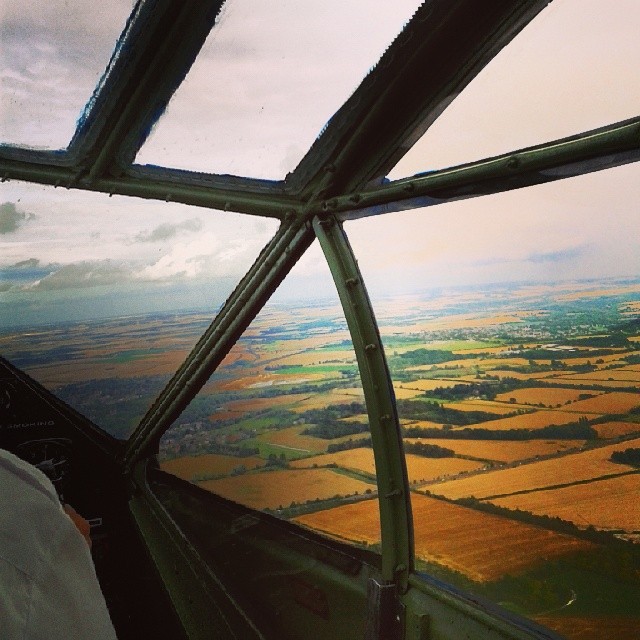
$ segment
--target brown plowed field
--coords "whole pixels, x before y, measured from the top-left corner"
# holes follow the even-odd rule
[[[576,538],[420,495],[412,493],[412,502],[417,558],[434,562],[460,572],[479,583],[496,580],[506,574],[515,574],[523,571],[545,559],[555,558],[575,551],[593,549],[596,545]],[[298,517],[296,521],[311,528],[345,540],[374,543],[380,540],[378,506],[377,500],[354,503]]]
[[[367,489],[371,489],[373,485],[334,472],[329,469],[305,469],[303,470],[278,470],[260,473],[252,473],[199,483],[199,486],[224,497],[249,507],[261,510],[266,508],[275,509],[289,506],[292,502],[303,503],[317,498],[328,499],[337,495],[344,496],[356,493],[364,493]]]
[[[640,492],[640,473],[627,475],[553,490],[544,490],[492,500],[495,504],[512,509],[520,509],[540,515],[548,515],[570,521],[580,527],[591,525],[599,529],[621,529],[628,532],[640,531],[640,506],[638,499]]]
[[[431,485],[429,488],[432,493],[452,499],[473,496],[477,498],[485,498],[490,496],[511,494],[520,491],[525,491],[598,478],[610,474],[622,473],[631,469],[631,467],[608,461],[612,451],[640,446],[640,439],[633,439],[620,444],[603,446],[599,448],[501,470],[492,471],[469,477]]]

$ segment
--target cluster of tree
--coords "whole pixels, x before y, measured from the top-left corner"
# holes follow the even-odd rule
[[[313,424],[302,432],[303,435],[309,435],[325,439],[332,439],[345,436],[369,431],[369,427],[367,423],[354,422],[344,422],[343,419],[352,416],[366,413],[366,408],[363,403],[355,402],[344,404],[332,405],[323,409],[314,409],[303,412],[300,416],[307,422]]]
[[[358,439],[355,440],[350,438],[350,439],[341,443],[337,443],[329,444],[327,448],[327,453],[335,453],[341,451],[353,449],[363,447],[372,447],[372,441],[370,437],[366,438]]]
[[[626,448],[628,449],[615,451],[611,454],[610,461],[617,463],[624,464],[636,467],[640,467],[640,448]]]
[[[359,402],[353,402],[344,404],[331,405],[323,409],[311,409],[299,414],[303,419],[309,423],[318,424],[322,423],[323,421],[341,419],[366,413],[366,408],[364,404]]]
[[[468,398],[481,398],[489,400],[493,400],[497,394],[505,393],[522,388],[537,386],[537,380],[535,386],[530,380],[507,377],[502,379],[497,376],[487,375],[485,379],[481,382],[467,383],[459,383],[449,387],[437,387],[433,390],[427,392],[429,396],[448,401],[462,400]]]
[[[453,429],[445,425],[442,429],[436,428],[408,427],[403,430],[404,436],[409,437],[448,439],[456,439],[525,441],[525,440],[546,439],[594,439],[598,437],[597,431],[590,426],[589,422],[585,417],[581,417],[577,422],[560,425],[552,425],[537,429],[523,429],[493,430],[485,428],[469,428]]]
[[[435,401],[423,401],[405,400],[399,399],[397,402],[398,413],[403,419],[423,420],[461,426],[474,424],[494,420],[512,415],[517,415],[517,412],[505,415],[501,415],[480,411],[461,411],[450,408],[446,408],[441,404]]]
[[[573,352],[567,351],[562,353],[555,349],[540,347],[535,348],[519,350],[519,356],[531,360],[551,360],[560,363],[558,359],[559,355],[566,357],[577,354],[576,350]],[[610,349],[604,348],[599,348],[595,345],[592,345],[597,348],[588,352],[588,357],[599,357],[616,353]],[[498,354],[498,357],[510,358],[512,354]],[[586,343],[579,343],[583,347],[592,346]],[[628,344],[624,344],[619,346],[628,346]],[[573,346],[578,346],[576,342]]]
[[[266,466],[273,467],[280,467],[284,468],[288,467],[288,461],[284,453],[281,453],[279,456],[274,453],[270,453],[266,462]]]
[[[455,457],[455,453],[453,450],[433,444],[419,443],[414,443],[404,442],[404,452],[429,458],[436,458]]]
[[[614,332],[608,335],[593,336],[577,338],[566,340],[566,344],[575,346],[586,347],[591,347],[603,349],[610,348],[628,348],[631,346],[629,341],[626,336],[618,332]],[[599,353],[596,355],[610,355],[607,353]],[[589,355],[593,355],[591,352]]]

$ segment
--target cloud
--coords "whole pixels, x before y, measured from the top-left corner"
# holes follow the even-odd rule
[[[10,202],[6,202],[0,205],[0,234],[6,234],[14,232],[27,220],[34,219],[36,215],[28,214],[18,210],[15,204]]]
[[[176,236],[180,233],[194,233],[200,231],[204,225],[199,218],[193,218],[178,224],[174,224],[166,223],[158,226],[148,233],[143,232],[136,235],[134,242],[159,242],[167,240]]]
[[[40,265],[40,261],[35,258],[29,258],[31,259],[24,260],[14,264],[8,268],[18,270],[36,268]]]
[[[42,290],[52,290],[85,288],[122,283],[132,279],[132,268],[124,264],[105,260],[93,262],[87,261],[66,265],[50,273],[32,285],[29,289]]]
[[[527,258],[527,261],[537,264],[551,262],[553,263],[566,262],[573,260],[582,256],[588,247],[583,246],[568,249],[549,252],[537,253],[532,255]]]

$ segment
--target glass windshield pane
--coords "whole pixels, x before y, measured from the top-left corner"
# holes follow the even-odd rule
[[[640,265],[635,202],[640,195],[640,164],[545,185],[435,207],[344,223],[375,308],[395,388],[411,484],[417,568],[541,622],[573,640],[636,636],[640,627],[640,562],[638,494],[640,487]],[[367,517],[366,505],[360,505],[352,520]]]
[[[320,522],[337,507],[368,500],[377,509],[375,470],[367,416],[356,360],[343,313],[325,260],[316,245],[297,266],[245,333],[195,399],[163,437],[160,446],[161,468],[216,494],[246,506],[324,530]],[[362,532],[359,540],[378,543],[379,527]]]
[[[79,0],[49,0],[42,2],[35,0],[24,0],[19,2],[3,1],[0,5],[0,142],[39,148],[55,149],[66,148],[76,128],[76,123],[105,69],[133,5],[132,0],[116,0],[100,3],[90,3]]]
[[[390,173],[392,179],[473,161],[575,134],[640,115],[640,82],[635,63],[640,57],[640,4],[632,0],[608,3],[597,0],[554,0],[470,83]]]
[[[248,0],[228,0],[218,21],[189,73],[153,132],[138,154],[135,162],[213,173],[242,175],[256,178],[281,179],[297,165],[329,119],[355,89],[419,6],[420,0],[397,0],[391,3],[384,0],[323,0],[252,2]]]
[[[278,226],[275,221],[234,214],[212,212],[173,203],[160,203],[99,194],[9,183],[4,194],[7,199],[0,207],[0,354],[115,437],[126,438],[200,336],[230,292]]]

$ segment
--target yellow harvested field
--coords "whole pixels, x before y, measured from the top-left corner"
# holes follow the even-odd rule
[[[618,362],[622,363],[626,362],[621,358],[628,354],[624,352],[600,356],[598,355],[591,355],[591,357],[588,352],[584,357],[562,358],[562,361],[569,366],[589,364],[589,363],[599,367],[603,367]],[[596,365],[596,360],[598,361],[602,360],[603,363]]]
[[[329,469],[295,469],[293,470],[280,470],[232,476],[216,480],[201,482],[199,486],[233,501],[260,510],[268,508],[273,509],[289,506],[292,502],[303,503],[317,498],[328,499],[338,495],[343,496],[364,493],[367,489],[371,489],[373,485],[334,472]]]
[[[582,298],[590,298],[608,296],[618,296],[624,293],[631,293],[629,294],[640,292],[640,285],[630,285],[626,286],[620,286],[615,288],[605,289],[594,289],[571,293],[558,296],[557,300],[576,300]]]
[[[374,544],[380,542],[380,524],[378,499],[371,499],[348,504],[294,518],[293,521],[320,532],[341,540],[363,544]]]
[[[504,402],[509,402],[511,398],[515,398],[515,402],[519,404],[530,405],[542,404],[548,407],[554,407],[558,405],[563,405],[576,402],[581,394],[586,393],[584,390],[557,388],[534,387],[534,388],[515,389],[509,392],[496,395],[496,400]],[[603,393],[602,391],[589,391],[588,393],[596,395]]]
[[[355,440],[368,437],[367,433],[345,436],[329,440],[301,434],[301,432],[308,428],[308,425],[298,425],[275,431],[269,431],[259,435],[256,439],[274,445],[309,453],[320,453],[326,451],[328,445],[339,443],[350,440]]]
[[[636,393],[620,392],[609,392],[596,397],[581,401],[569,405],[564,409],[568,411],[582,413],[625,413],[640,405],[640,394]]]
[[[573,385],[577,387],[583,387],[586,385],[598,385],[596,386],[611,388],[612,390],[621,389],[625,389],[631,387],[640,386],[640,383],[636,383],[622,380],[600,380],[596,381],[592,380],[587,380],[579,376],[584,374],[577,374],[574,376],[558,376],[557,381],[563,384]]]
[[[467,382],[457,379],[422,379],[414,381],[399,383],[397,384],[397,388],[401,388],[413,390],[417,390],[422,392],[426,391],[430,391],[437,388],[450,388],[458,384],[464,384]]]
[[[517,574],[537,564],[543,559],[552,559],[577,551],[593,549],[596,545],[579,539],[439,500],[411,493],[417,557],[460,572],[479,583],[496,580],[506,574]],[[378,501],[370,500],[350,504],[298,517],[296,522],[340,539],[371,544],[380,541]]]
[[[626,368],[603,370],[595,371],[587,373],[576,374],[572,376],[565,376],[569,378],[579,378],[588,382],[599,384],[602,381],[623,381],[629,383],[640,383],[640,371],[624,367]],[[632,384],[628,384],[627,386],[632,386]]]
[[[507,366],[523,366],[529,364],[528,360],[520,357],[504,358],[485,358],[479,357],[475,358],[453,360],[437,364],[417,365],[406,368],[406,371],[430,371],[435,368],[441,371],[451,370],[454,375],[456,369],[471,369],[477,367],[484,371],[490,371],[493,367],[497,368]],[[537,360],[536,362],[549,364],[550,360]]]
[[[353,364],[357,361],[353,349],[344,349],[342,350],[324,350],[320,351],[312,350],[306,350],[301,353],[296,353],[276,360],[274,365],[301,366],[317,366],[329,363],[334,364]]]
[[[404,427],[432,428],[442,429],[443,424],[430,421],[420,420],[414,420],[404,419],[400,418],[400,424]]]
[[[243,466],[247,469],[253,469],[264,465],[264,460],[254,456],[241,458],[233,456],[229,456],[216,454],[205,454],[198,456],[186,456],[162,462],[160,466],[161,469],[176,476],[188,481],[194,481],[194,476],[215,475],[220,475],[227,474],[239,467]]]
[[[631,467],[609,461],[612,451],[640,446],[640,439],[633,439],[620,444],[605,446],[582,452],[569,454],[560,457],[521,465],[516,467],[488,472],[432,485],[428,488],[432,493],[452,499],[474,496],[478,498],[486,498],[492,496],[504,496],[521,491],[526,491],[598,478],[610,474],[617,474],[629,471]]]
[[[438,478],[442,478],[480,469],[484,466],[483,463],[459,458],[427,458],[412,454],[406,454],[406,459],[409,481],[413,483],[427,482]]]
[[[528,429],[537,429],[552,425],[561,425],[577,421],[582,414],[578,414],[563,412],[559,410],[541,410],[508,418],[504,418],[480,423],[473,425],[477,428],[483,428],[493,430]],[[589,413],[589,418],[594,418],[598,416]]]
[[[502,379],[507,378],[512,378],[521,380],[538,379],[543,379],[552,377],[556,375],[556,372],[552,371],[537,373],[526,373],[514,371],[495,369],[490,370],[491,375],[497,376]]]
[[[411,399],[420,396],[424,395],[424,391],[416,389],[410,389],[406,387],[398,386],[394,385],[394,392],[396,399]]]
[[[293,407],[292,410],[299,413],[312,409],[322,409],[331,405],[346,404],[354,402],[364,402],[364,395],[361,388],[355,388],[351,389],[332,389],[329,393],[313,394],[302,400]]]
[[[168,374],[174,373],[189,353],[189,350],[174,350],[150,355],[125,362],[112,362],[107,364],[100,359],[96,360],[55,362],[50,364],[25,369],[31,376],[48,389],[55,389],[66,384],[113,378],[127,379],[142,376],[148,376]]]
[[[575,640],[603,640],[603,630],[606,629],[606,640],[631,640],[636,638],[639,630],[637,617],[610,616],[612,615],[603,616],[583,617],[565,616],[560,611],[557,616],[549,615],[533,617],[535,621],[553,630],[562,637],[571,638]]]
[[[601,424],[592,425],[592,428],[596,430],[599,438],[613,438],[637,432],[640,432],[640,423],[613,421]]]
[[[483,400],[465,400],[455,403],[445,403],[443,407],[454,409],[460,411],[481,411],[498,415],[502,415],[516,412],[518,409],[531,410],[530,406],[521,405],[502,402],[498,402]]]
[[[412,454],[407,454],[406,458],[409,482],[425,482],[482,468],[483,464],[479,462],[456,458],[427,458]],[[319,466],[334,464],[344,469],[362,472],[375,476],[375,466],[372,448],[359,448],[349,450],[292,461],[290,465],[294,468],[311,468],[315,464]]]
[[[580,447],[584,444],[585,440],[542,440],[520,441],[493,441],[471,440],[441,439],[405,438],[405,442],[419,442],[441,446],[452,450],[459,455],[471,456],[488,460],[506,463],[548,455],[567,450]]]
[[[334,464],[342,468],[366,473],[375,476],[375,463],[372,449],[368,447],[362,447],[354,449],[348,450],[301,459],[291,462],[290,466],[294,468],[310,468],[314,465],[321,466],[325,466],[329,464]]]
[[[640,507],[637,499],[640,494],[640,473],[633,474],[552,490],[543,490],[525,494],[496,499],[490,502],[511,509],[521,509],[540,515],[546,515],[570,521],[580,527],[592,525],[598,529],[619,529],[629,532],[640,531]]]

